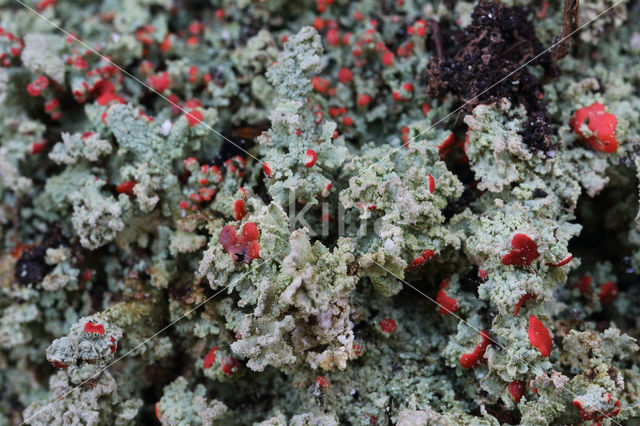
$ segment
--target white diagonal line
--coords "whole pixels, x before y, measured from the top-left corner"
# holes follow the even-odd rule
[[[597,19],[605,14],[625,1],[626,0],[618,0],[618,1],[601,13],[566,36],[553,43],[551,46],[521,65],[501,79],[467,101],[419,133],[400,145],[400,147],[394,148],[390,152],[363,169],[353,177],[357,177],[379,162],[392,155],[399,150],[405,145],[414,140],[418,137],[430,130],[443,121],[460,110],[473,101],[522,69],[526,66],[539,58],[546,53],[572,36],[579,31],[588,26]]]
[[[374,260],[370,260],[375,264],[393,276],[405,285],[416,291],[424,297],[456,318],[463,323],[477,332],[481,334],[481,330],[480,330],[469,323],[454,312],[442,305],[432,298],[388,269]],[[533,370],[533,365],[522,358],[514,355],[514,353],[493,338],[490,333],[487,333],[490,341],[505,351],[514,358],[523,362]],[[566,386],[559,389],[565,389],[575,398],[579,396],[572,391]],[[596,408],[596,411],[601,414],[606,418],[607,414]],[[613,422],[620,426],[622,426],[619,422],[615,421],[612,417],[607,417]]]
[[[20,426],[25,424],[55,404],[62,399],[63,399],[82,386],[99,375],[106,370],[127,356],[152,339],[168,329],[181,320],[208,302],[228,288],[229,286],[227,285],[213,294],[203,301],[155,333],[147,338],[130,350],[113,361],[73,388],[57,398],[53,401],[33,414],[28,418],[23,420]],[[269,258],[265,259],[259,264],[254,266],[257,267],[264,264],[275,257],[282,252],[277,252]],[[245,276],[252,272],[252,269],[244,273]]]

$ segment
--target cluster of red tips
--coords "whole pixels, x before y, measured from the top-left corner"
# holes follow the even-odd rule
[[[151,34],[155,33],[156,29],[153,25],[146,25],[136,30],[136,37],[143,45],[148,46],[152,44],[153,40]]]
[[[353,346],[352,346],[356,356],[360,356],[362,353],[362,348],[360,344],[358,344],[354,343]]]
[[[8,56],[5,52],[0,52],[0,64],[4,67],[10,67],[12,64],[12,58],[17,58],[19,57],[24,46],[22,40],[9,31],[5,31],[4,28],[0,27],[0,35],[4,40],[3,44],[6,49],[8,46],[9,54]]]
[[[58,361],[50,361],[51,364],[56,368],[60,369],[67,368],[68,366],[68,365],[62,362]]]
[[[319,76],[314,76],[312,79],[312,86],[315,91],[319,93],[327,93],[330,83],[329,81]]]
[[[112,336],[110,336],[110,339],[111,345],[109,346],[111,353],[115,353],[115,352],[117,349],[117,344],[115,338]]]
[[[330,383],[326,378],[325,376],[318,376],[315,381],[315,384],[318,388],[325,389],[329,387],[330,387]]]
[[[397,102],[401,102],[405,101],[410,98],[414,90],[414,88],[413,84],[409,83],[404,83],[401,88],[401,90],[394,90],[392,94],[393,99]]]
[[[489,276],[488,272],[487,271],[483,269],[479,269],[478,272],[478,278],[483,281],[484,281],[488,280]]]
[[[502,261],[503,264],[509,266],[509,265],[528,266],[539,256],[537,249],[537,245],[528,235],[521,233],[517,233],[512,239],[511,244],[513,248],[510,252],[503,256]]]
[[[318,158],[318,156],[316,152],[312,149],[308,149],[306,152],[306,156],[305,167],[310,168],[314,166]]]
[[[450,285],[450,280],[447,278],[442,281],[438,292],[436,296],[436,302],[438,305],[438,312],[444,315],[448,315],[458,310],[459,308],[457,301],[453,298],[448,296],[445,291]]]
[[[235,218],[237,221],[242,220],[246,215],[245,203],[242,199],[238,199],[234,201],[233,207]]]
[[[125,103],[124,99],[120,96],[116,94],[116,90],[114,85],[111,81],[105,80],[101,80],[93,86],[93,90],[96,95],[96,101],[100,106],[105,106],[114,101],[115,101],[121,104]]]
[[[618,144],[615,135],[617,120],[615,114],[606,113],[604,105],[594,101],[590,106],[577,110],[573,118],[571,119],[570,124],[575,132],[586,141],[592,149],[606,153],[612,153],[617,150]],[[586,120],[588,129],[592,132],[592,136],[586,137],[580,130],[580,128]]]
[[[435,255],[434,251],[430,249],[426,249],[420,256],[414,259],[413,260],[411,264],[408,268],[408,269],[412,269],[416,268],[420,266],[426,261],[430,259]]]
[[[428,189],[431,194],[432,194],[435,192],[436,186],[434,177],[430,174],[429,173],[427,177],[428,179]]]
[[[599,422],[606,418],[610,418],[618,415],[621,409],[621,405],[619,399],[616,399],[613,403],[610,412],[604,412],[595,408],[592,410],[585,410],[580,400],[576,398],[572,403],[573,406],[580,411],[580,414],[583,420],[596,422],[598,423],[592,423],[592,425],[600,424]],[[611,393],[607,393],[604,395],[607,399],[607,404],[611,404]]]
[[[49,86],[49,80],[45,75],[40,75],[32,82],[27,85],[27,90],[30,96],[40,96],[45,89]]]
[[[253,222],[247,222],[243,227],[242,234],[238,236],[233,226],[229,225],[225,226],[221,231],[219,237],[219,241],[225,250],[232,255],[233,260],[238,263],[249,262],[254,259],[259,258],[259,246],[258,242],[259,236],[259,231],[257,225]]]
[[[105,330],[103,325],[101,324],[95,324],[89,321],[89,322],[85,323],[84,327],[84,331],[90,334],[96,333],[100,335],[101,335],[105,334]]]
[[[535,316],[531,315],[529,318],[529,323],[528,334],[531,345],[539,350],[543,357],[547,357],[550,355],[552,347],[552,340],[549,332],[545,325]]]
[[[348,84],[353,80],[353,72],[347,68],[343,67],[338,72],[338,79],[341,83]]]
[[[131,181],[126,181],[116,186],[116,192],[123,194],[132,195],[133,195],[133,189],[137,183],[135,180],[129,180]]]
[[[407,33],[410,35],[416,35],[421,37],[425,37],[427,32],[427,23],[423,20],[419,19],[421,20],[418,20],[412,25],[407,28]]]
[[[380,320],[378,324],[382,332],[388,334],[393,333],[397,328],[396,322],[391,318],[386,318],[381,320]]]
[[[47,114],[54,120],[58,120],[62,117],[62,113],[59,107],[60,103],[58,99],[57,98],[53,98],[45,102],[44,109]]]
[[[460,363],[462,367],[468,369],[473,368],[480,364],[483,360],[484,354],[491,341],[490,340],[490,334],[484,330],[480,332],[481,342],[477,344],[473,351],[471,353],[463,354],[460,358]]]
[[[525,383],[522,381],[513,380],[509,385],[508,388],[509,392],[516,403],[518,403],[524,395],[525,391]]]
[[[215,361],[216,359],[216,351],[220,350],[218,348],[220,347],[216,346],[210,350],[206,355],[203,361],[203,369],[207,369],[211,367]]]
[[[244,173],[244,169],[246,168],[246,161],[242,156],[237,155],[227,160],[224,163],[224,165],[230,174],[234,174],[238,176],[238,177],[242,177]]]
[[[44,139],[38,142],[33,142],[31,146],[31,150],[30,151],[32,155],[35,155],[41,152],[45,149],[48,144],[48,140]]]
[[[353,125],[354,123],[353,119],[349,116],[344,116],[342,120],[343,125],[347,126],[348,127]]]
[[[600,289],[599,298],[602,305],[607,305],[613,303],[617,298],[619,293],[619,289],[617,285],[613,282],[606,282],[601,285]]]
[[[386,51],[382,56],[382,61],[383,65],[388,66],[386,67],[393,65],[394,61],[394,53],[389,51]]]
[[[329,109],[329,113],[333,119],[340,116],[346,114],[346,110],[347,111],[345,107],[330,107]]]
[[[154,91],[161,94],[171,86],[171,80],[168,72],[164,71],[156,75],[152,75],[147,78],[147,83],[152,87]]]
[[[236,359],[232,357],[223,357],[221,360],[221,371],[225,374],[229,376],[236,374],[242,366],[240,362]]]
[[[530,299],[535,300],[537,297],[537,295],[529,293],[525,293],[519,300],[516,306],[515,310],[514,315],[518,315],[521,308],[525,301]]]

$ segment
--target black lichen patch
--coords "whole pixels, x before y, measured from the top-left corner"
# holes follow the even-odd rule
[[[536,36],[533,23],[529,19],[527,9],[519,7],[511,8],[490,0],[481,0],[472,14],[472,24],[462,30],[453,32],[446,39],[442,40],[442,57],[433,59],[426,71],[428,80],[428,91],[431,95],[441,97],[450,92],[469,104],[465,107],[470,112],[476,105],[494,102],[501,98],[509,98],[514,105],[522,104],[527,108],[528,119],[522,135],[525,142],[531,149],[547,151],[552,148],[550,138],[552,134],[540,80],[530,72],[524,64],[531,60],[530,65],[541,65],[547,77],[558,75],[550,53],[544,53],[544,48]]]

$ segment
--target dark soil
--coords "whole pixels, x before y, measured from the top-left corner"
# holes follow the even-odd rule
[[[524,141],[531,149],[547,151],[552,148],[550,138],[552,131],[546,105],[544,101],[541,82],[525,67],[517,69],[543,52],[544,48],[536,36],[533,24],[528,10],[520,7],[506,7],[500,3],[489,0],[481,0],[472,14],[472,23],[464,29],[451,32],[442,39],[434,42],[441,47],[439,57],[432,60],[427,70],[428,84],[428,91],[430,95],[442,97],[449,93],[455,95],[465,102],[467,111],[471,111],[476,105],[490,103],[502,98],[509,98],[514,105],[522,104],[526,107],[529,118],[525,129],[522,134]],[[528,65],[541,65],[546,76],[557,76],[557,71],[550,53],[546,52]]]

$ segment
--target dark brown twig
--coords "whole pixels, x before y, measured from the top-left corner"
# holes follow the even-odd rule
[[[436,47],[437,56],[440,63],[444,63],[444,56],[443,52],[442,41],[439,26],[435,20],[431,19],[428,22],[431,28],[433,33],[433,37]]]
[[[564,4],[563,21],[563,25],[561,35],[555,40],[560,42],[553,50],[552,56],[554,61],[557,61],[563,58],[569,53],[571,45],[571,39],[570,35],[574,33],[577,30],[578,24],[579,0],[565,0]]]

